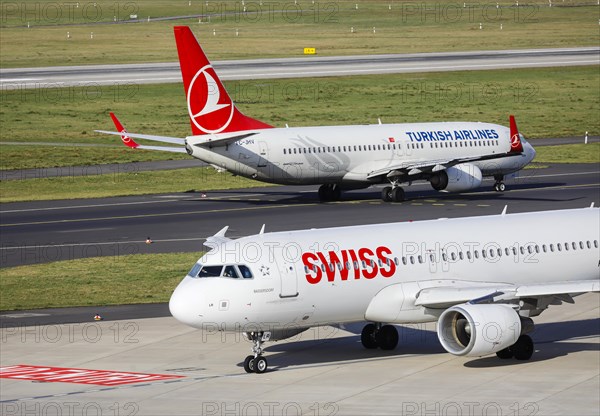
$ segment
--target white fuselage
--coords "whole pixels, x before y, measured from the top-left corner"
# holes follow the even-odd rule
[[[422,289],[432,287],[471,288],[490,283],[518,285],[599,279],[600,210],[596,208],[582,209],[359,226],[261,234],[224,242],[198,260],[198,266],[243,265],[251,270],[252,278],[210,277],[186,276],[173,293],[170,302],[171,313],[179,320],[193,327],[245,332],[252,328],[271,329],[275,328],[308,327],[333,323],[364,321],[369,304],[381,290],[391,285],[402,284],[403,296],[394,303],[397,314],[392,323],[407,323],[435,321],[443,310],[434,310],[415,305],[416,296]]]
[[[245,137],[227,146],[208,147],[197,144],[224,137],[220,135],[191,136],[186,139],[194,157],[239,175],[271,183],[288,184],[313,184],[336,183],[351,187],[360,187],[384,181],[383,177],[369,178],[370,173],[387,168],[431,161],[473,158],[490,155],[500,155],[508,153],[510,149],[509,129],[500,125],[485,123],[461,122],[430,123],[282,128],[277,128],[235,133],[241,137]],[[523,140],[524,152],[520,155],[473,162],[481,171],[484,176],[509,174],[520,170],[534,158],[535,152],[531,145]],[[424,179],[416,177],[408,179]]]

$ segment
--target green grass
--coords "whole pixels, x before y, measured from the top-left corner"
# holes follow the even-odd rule
[[[261,7],[258,1],[247,2],[248,10],[259,12],[243,14],[240,0],[212,1],[194,0],[190,8],[187,1],[146,0],[142,2],[97,1],[98,9],[91,9],[92,2],[80,2],[88,8],[69,9],[70,2],[24,0],[19,2],[5,2],[0,12],[1,38],[1,68],[62,65],[176,61],[176,53],[172,31],[174,25],[191,25],[211,59],[301,56],[305,47],[316,47],[318,55],[339,55],[520,48],[537,48],[597,45],[600,40],[598,29],[598,7],[595,1],[567,1],[550,8],[546,0],[531,0],[517,9],[512,1],[499,1],[500,8],[496,9],[495,2],[467,2],[466,8],[454,0],[442,0],[434,2],[404,2],[396,0],[370,1],[321,1],[298,0],[297,5],[293,2],[264,1]],[[200,24],[196,18],[161,22],[155,21],[123,25],[94,23],[128,20],[130,14],[137,14],[139,18],[201,14],[217,14]]]
[[[578,144],[555,146],[541,146],[536,148],[536,153],[535,162],[540,163],[591,163],[600,164],[600,143],[589,143],[587,144]],[[535,146],[535,142],[531,143]]]
[[[123,304],[167,302],[175,287],[202,253],[176,253],[172,254],[142,254],[112,257],[100,257],[57,262],[0,269],[0,310],[9,310],[77,306],[97,306]]]
[[[0,190],[0,203],[24,201],[87,198],[179,192],[184,192],[192,190],[205,191],[220,189],[248,188],[259,186],[268,186],[268,184],[232,175],[224,172],[220,173],[210,167],[157,171],[125,172],[101,175],[54,177],[45,178],[3,181]]]

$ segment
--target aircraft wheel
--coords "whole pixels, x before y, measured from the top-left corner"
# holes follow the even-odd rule
[[[391,202],[392,200],[392,187],[388,186],[386,187],[384,187],[382,191],[381,197],[384,202]]]
[[[498,191],[500,192],[504,192],[506,188],[505,184],[502,182],[501,181],[498,185]]]
[[[255,367],[254,356],[250,355],[246,357],[244,361],[244,369],[247,373],[251,373],[255,372],[254,367]]]
[[[385,325],[376,333],[376,340],[379,347],[383,350],[392,350],[397,347],[399,337],[397,329],[391,325]]]
[[[513,358],[513,353],[510,348],[506,348],[496,352],[497,357],[501,359],[508,359]]]
[[[254,364],[255,372],[259,374],[265,373],[267,370],[268,364],[266,358],[261,356],[259,356],[254,360]]]
[[[361,341],[363,346],[368,349],[374,349],[378,347],[378,345],[375,339],[375,334],[376,328],[375,324],[370,323],[370,324],[365,325],[361,333]]]
[[[534,352],[534,344],[530,336],[526,335],[521,335],[517,341],[514,345],[510,347],[515,359],[520,360],[529,360]]]
[[[405,200],[405,196],[403,188],[399,187],[397,187],[392,189],[391,193],[392,201],[395,202],[401,202]]]
[[[324,184],[319,187],[318,194],[319,199],[321,202],[325,202],[331,200],[331,195],[330,188],[328,185]]]

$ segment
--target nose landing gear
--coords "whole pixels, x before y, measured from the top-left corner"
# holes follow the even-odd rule
[[[268,367],[268,363],[265,357],[262,356],[263,349],[262,348],[262,343],[270,339],[270,332],[252,332],[245,335],[253,342],[252,351],[254,355],[248,355],[244,361],[244,370],[248,373],[256,373],[261,374],[266,372]]]

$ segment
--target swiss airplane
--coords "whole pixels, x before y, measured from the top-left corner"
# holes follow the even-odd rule
[[[267,369],[267,359],[262,355],[264,342],[288,338],[314,326],[367,321],[360,338],[364,347],[391,350],[398,345],[398,332],[394,324],[437,322],[437,335],[445,351],[460,356],[481,356],[495,353],[502,359],[528,360],[534,352],[534,344],[528,333],[534,329],[533,319],[551,305],[574,302],[575,295],[600,291],[600,209],[590,208],[514,214],[506,214],[506,208],[500,215],[269,233],[264,233],[264,226],[259,234],[232,240],[226,237],[227,226],[205,242],[212,249],[200,258],[173,292],[169,305],[171,313],[177,320],[193,327],[210,331],[231,331],[242,333],[253,342],[253,354],[246,357],[244,367],[247,372],[264,373]]]
[[[124,143],[131,148],[185,153],[221,169],[229,171],[237,175],[271,183],[293,185],[320,185],[318,196],[322,201],[339,200],[342,190],[359,189],[378,184],[386,184],[382,191],[383,201],[403,201],[405,196],[402,184],[426,179],[436,191],[460,192],[478,188],[485,176],[495,177],[495,191],[505,191],[504,177],[520,170],[535,158],[535,151],[519,132],[513,115],[509,119],[509,128],[495,124],[475,122],[445,122],[278,128],[242,114],[236,107],[204,53],[189,27],[178,26],[174,29],[191,127],[193,135],[183,138],[128,133],[112,112],[111,116],[118,132],[96,130],[101,133],[120,135]],[[137,144],[134,138],[165,142],[175,146],[150,146]]]

